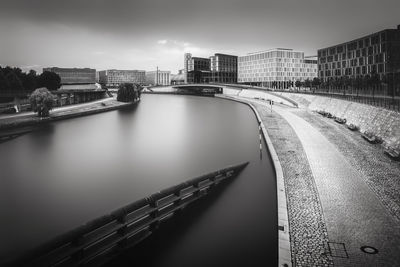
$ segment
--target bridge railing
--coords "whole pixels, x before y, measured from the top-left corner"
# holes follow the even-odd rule
[[[237,175],[248,163],[248,162],[232,166],[198,177],[161,191],[123,207],[109,214],[96,219],[45,244],[27,254],[14,265],[21,266],[56,266],[97,265],[104,261],[104,256],[121,251],[136,244],[151,234],[153,230],[157,228],[158,224],[182,210],[185,206],[206,194],[213,186],[230,177]]]

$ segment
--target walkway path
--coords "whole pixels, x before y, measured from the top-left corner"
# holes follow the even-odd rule
[[[77,104],[63,106],[61,107],[55,107],[51,112],[59,111],[63,111],[67,110],[74,109],[91,105],[97,103],[105,102],[110,101],[115,99],[115,97],[109,97],[111,98],[107,98],[89,102]],[[36,116],[38,115],[32,111],[26,111],[28,112],[24,112],[13,114],[0,114],[0,120],[5,119],[13,118],[17,118],[35,115]]]
[[[318,221],[318,218],[307,218],[307,214],[302,211],[311,209],[306,206],[301,207],[289,197],[300,199],[298,195],[289,195],[296,190],[303,190],[304,198],[310,197],[310,192],[304,192],[305,187],[288,190],[289,205],[297,205],[295,210],[290,211],[292,207],[288,207],[292,233],[290,237],[298,240],[297,244],[292,242],[292,246],[302,245],[308,248],[292,248],[294,254],[292,258],[296,261],[295,266],[313,265],[320,266],[321,264],[317,262],[305,264],[302,259],[307,256],[304,250],[308,250],[311,255],[314,249],[326,249],[326,254],[321,254],[322,258],[326,257],[328,261],[332,259],[335,266],[397,266],[400,262],[400,228],[399,221],[385,207],[375,193],[371,190],[361,172],[355,168],[341,152],[319,131],[301,117],[301,113],[297,113],[292,109],[277,105],[273,107],[273,114],[263,101],[245,99],[254,103],[258,109],[262,111],[264,119],[268,116],[278,116],[284,119],[294,131],[307,158],[296,157],[301,163],[295,163],[285,160],[282,164],[284,169],[286,164],[293,164],[301,168],[294,177],[286,177],[287,180],[295,180],[308,179],[301,171],[303,165],[309,165],[316,188],[314,201],[305,204],[314,203],[314,212],[308,215],[317,217],[322,216],[322,226],[316,229],[323,234],[325,227],[327,232],[326,244],[322,248],[311,244],[320,244],[323,239],[323,235],[316,236],[309,233],[309,228],[316,228],[310,222]],[[364,246],[370,246],[379,250],[378,254],[368,254],[359,249]],[[292,223],[297,224],[293,219],[305,221],[302,228],[292,227]],[[300,213],[304,213],[302,218],[293,218],[296,214],[296,210]],[[318,215],[318,203],[322,209],[322,214]],[[279,154],[278,148],[278,157],[286,158],[283,153]],[[314,242],[304,242],[308,239],[314,239]],[[271,137],[273,143],[280,141]],[[269,132],[271,125],[266,125]],[[294,185],[289,181],[287,186]],[[313,190],[312,184],[308,189]],[[309,259],[316,260],[315,256]],[[294,154],[299,152],[294,150]]]

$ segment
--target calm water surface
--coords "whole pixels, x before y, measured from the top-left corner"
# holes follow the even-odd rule
[[[260,160],[257,122],[250,108],[242,104],[220,99],[202,97],[167,95],[144,95],[141,102],[135,108],[110,112],[53,123],[22,137],[0,144],[0,212],[1,216],[0,239],[0,255],[11,255],[28,249],[88,221],[145,196],[193,177],[234,164],[250,161],[246,169],[233,181],[221,186],[206,198],[188,207],[182,215],[167,222],[150,238],[112,263],[112,265],[130,265],[144,260],[148,266],[206,266],[266,264],[277,265],[277,243],[276,185],[271,161],[263,146],[263,156]]]

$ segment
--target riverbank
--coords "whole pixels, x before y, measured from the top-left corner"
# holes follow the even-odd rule
[[[264,124],[278,155],[282,168],[285,183],[290,230],[290,242],[292,254],[292,262],[294,266],[375,266],[379,265],[394,266],[400,261],[398,254],[399,201],[400,185],[398,178],[400,171],[400,165],[386,157],[379,146],[367,142],[358,134],[351,131],[344,126],[303,108],[289,108],[282,105],[274,105],[272,110],[266,101],[232,96],[254,105]],[[365,246],[375,248],[377,253],[368,254],[361,249]]]
[[[14,132],[18,132],[22,129],[25,131],[27,127],[39,125],[55,121],[78,117],[119,109],[134,105],[139,101],[132,103],[128,103],[120,102],[113,98],[113,99],[108,98],[101,101],[96,101],[92,103],[87,103],[64,107],[55,109],[50,112],[50,116],[45,118],[41,118],[37,116],[37,114],[30,112],[1,117],[0,118],[0,128],[1,136],[9,134],[14,134]]]

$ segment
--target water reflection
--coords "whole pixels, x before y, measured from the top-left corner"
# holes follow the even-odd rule
[[[235,253],[251,262],[260,261],[266,262],[276,258],[276,202],[275,183],[270,160],[264,149],[262,160],[259,156],[258,126],[253,113],[247,106],[229,101],[202,97],[167,95],[144,95],[141,102],[133,108],[62,121],[47,125],[36,132],[23,136],[0,145],[0,168],[1,172],[0,189],[0,212],[10,219],[1,221],[0,234],[1,241],[0,251],[21,251],[142,197],[193,177],[233,164],[250,161],[249,165],[239,177],[212,198],[203,202],[175,223],[181,226],[172,231],[174,238],[156,239],[156,243],[161,242],[170,249],[160,252],[166,266],[181,265],[191,258],[199,262],[209,263],[202,259],[205,254],[210,261],[221,251],[232,255],[228,262],[237,261]],[[218,260],[225,262],[229,259],[222,256]],[[272,255],[266,255],[265,250],[270,250]],[[178,255],[187,255],[183,259]],[[190,223],[185,225],[189,217]]]

